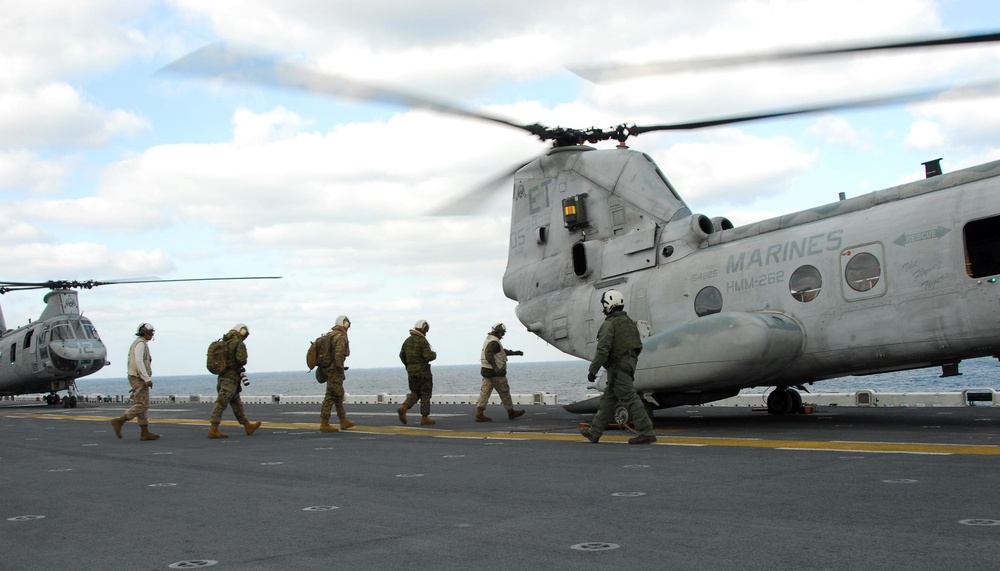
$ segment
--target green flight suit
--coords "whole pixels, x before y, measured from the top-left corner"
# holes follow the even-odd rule
[[[598,438],[613,418],[615,407],[619,402],[628,409],[629,417],[641,435],[654,435],[652,423],[642,402],[635,390],[633,377],[637,364],[637,359],[642,348],[640,335],[636,323],[623,311],[614,311],[607,316],[598,333],[598,344],[595,356],[588,371],[596,375],[603,366],[607,371],[607,385],[599,401],[599,409],[591,423],[589,431]]]

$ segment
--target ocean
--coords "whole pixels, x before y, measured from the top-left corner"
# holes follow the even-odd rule
[[[962,375],[942,378],[940,367],[858,377],[846,377],[821,381],[806,387],[812,393],[838,393],[869,389],[878,392],[959,392],[966,389],[1000,388],[996,378],[1000,365],[993,357],[962,361],[960,369]],[[512,394],[543,392],[558,395],[558,404],[566,404],[598,395],[595,391],[588,391],[586,378],[588,362],[571,361],[526,363],[514,361],[508,364],[508,377]],[[242,390],[244,395],[266,396],[279,395],[295,396],[324,394],[325,387],[317,383],[313,375],[303,371],[251,373],[247,373],[252,384]],[[404,394],[408,391],[405,371],[400,367],[348,369],[345,390],[349,395]],[[434,392],[438,394],[478,394],[481,383],[478,365],[433,366]],[[207,373],[202,375],[176,376],[154,376],[153,396],[186,395],[216,395],[216,377]],[[117,378],[85,378],[78,380],[79,392],[84,395],[127,395],[129,387],[124,375]],[[761,393],[765,388],[745,389],[744,393]]]

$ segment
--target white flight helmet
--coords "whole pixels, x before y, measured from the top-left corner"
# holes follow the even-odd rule
[[[429,323],[425,320],[421,319],[416,322],[414,326],[414,330],[419,330],[426,334],[429,330]]]
[[[607,315],[616,310],[622,309],[624,306],[624,298],[620,291],[614,290],[609,290],[604,292],[601,298],[601,302],[603,307],[603,313]]]
[[[492,326],[491,333],[499,337],[505,334],[506,330],[504,323],[497,323]]]
[[[152,335],[156,332],[154,326],[150,323],[144,322],[139,325],[137,329],[136,336]]]
[[[249,330],[246,324],[238,323],[231,328],[232,331],[236,331],[245,340],[249,335]]]
[[[340,326],[346,329],[350,327],[351,323],[349,319],[346,315],[339,315],[335,321],[335,326]]]

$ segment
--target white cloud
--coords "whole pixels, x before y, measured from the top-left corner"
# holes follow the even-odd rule
[[[926,149],[939,146],[945,142],[943,134],[939,125],[933,122],[925,120],[920,120],[913,123],[905,141],[908,146],[918,149]]]
[[[149,126],[147,121],[139,116],[120,110],[108,112],[84,101],[76,89],[65,83],[57,82],[42,85],[28,90],[0,93],[0,132],[4,133],[3,145],[7,147],[45,147],[94,146],[106,144],[113,136],[120,134],[131,134]]]
[[[800,150],[794,141],[786,137],[761,138],[747,135],[733,129],[720,129],[707,136],[701,141],[674,145],[664,152],[661,162],[672,181],[689,201],[711,197],[713,201],[744,204],[756,198],[775,194],[786,190],[795,176],[812,166],[817,159],[817,153]]]
[[[15,281],[62,279],[104,279],[154,275],[169,272],[174,266],[163,250],[112,250],[100,244],[90,242],[50,243],[36,243],[21,243],[14,248],[7,249],[0,265],[0,275]]]
[[[37,154],[24,150],[14,150],[12,151],[0,151],[0,192],[7,190],[25,190],[31,193],[44,193],[51,192],[59,188],[67,176],[73,161],[66,158],[54,160],[43,160]]]

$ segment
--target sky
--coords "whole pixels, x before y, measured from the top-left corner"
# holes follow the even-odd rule
[[[500,286],[507,257],[511,191],[507,182],[484,194],[481,208],[462,216],[432,216],[434,208],[546,150],[547,145],[516,129],[422,110],[159,72],[163,66],[214,41],[243,46],[321,72],[399,88],[522,122],[583,128],[703,119],[812,103],[1000,80],[1000,45],[678,73],[594,84],[567,71],[574,65],[647,62],[1000,30],[1000,4],[991,0],[733,0],[618,2],[575,0],[480,2],[453,0],[339,2],[298,0],[146,0],[0,1],[0,178],[0,281],[281,276],[279,280],[113,285],[80,292],[81,306],[108,345],[111,364],[96,377],[124,376],[126,352],[140,322],[155,324],[153,375],[204,374],[206,346],[239,322],[250,326],[248,372],[303,370],[307,345],[344,313],[352,320],[350,367],[398,367],[398,349],[417,319],[427,319],[438,364],[475,364],[492,323],[507,324],[506,347],[523,350],[525,362],[572,359],[525,331]],[[1000,159],[1000,91],[973,97],[949,98],[682,132],[642,134],[627,143],[653,157],[694,213],[729,217],[737,226],[815,206],[923,178],[922,162],[941,157],[945,172]],[[40,315],[44,291],[7,292],[0,300],[8,328],[23,325]]]

